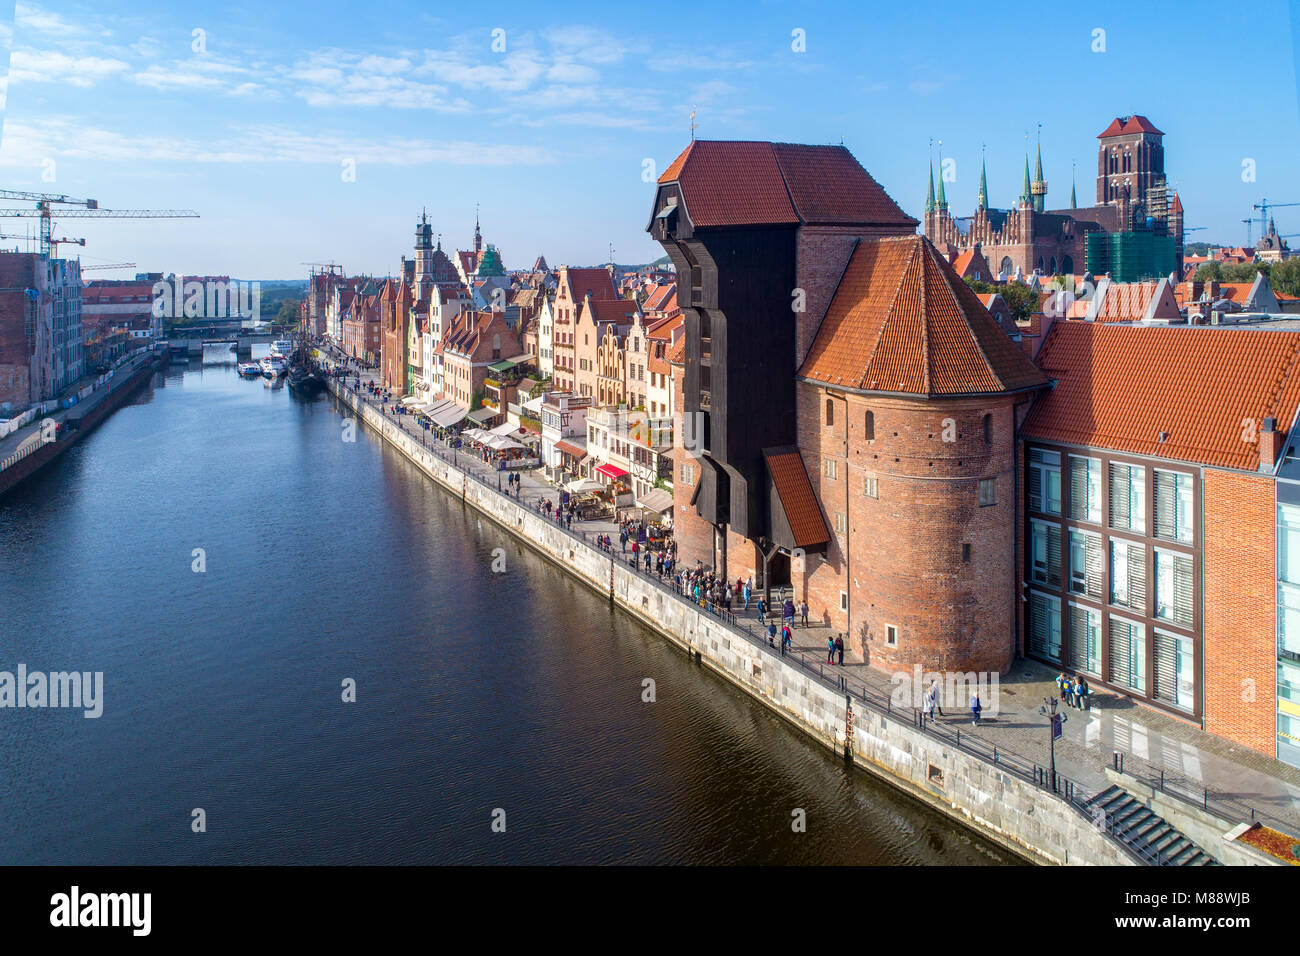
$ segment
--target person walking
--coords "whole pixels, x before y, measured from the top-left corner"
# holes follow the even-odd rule
[[[743,610],[747,611],[751,596],[751,592],[748,584],[742,584],[741,592],[743,599]]]
[[[972,726],[978,726],[980,721],[980,715],[982,710],[982,706],[977,689],[972,692],[971,704],[972,722]]]
[[[836,652],[838,656],[838,664],[843,667],[844,661],[845,646],[842,637],[837,635],[834,642]]]
[[[757,602],[757,607],[758,619],[761,626],[765,623],[765,616],[767,609],[764,599],[760,597]]]
[[[787,598],[783,606],[783,621],[793,624],[795,613],[795,606],[791,598]]]
[[[925,693],[923,698],[922,705],[923,723],[927,717],[932,724],[935,719],[936,698],[935,693],[936,686],[932,684]]]
[[[828,651],[826,663],[833,665],[834,663],[835,641],[834,637],[828,637]]]
[[[776,643],[777,629],[775,620],[770,620],[768,623],[768,638],[770,646],[775,647]]]
[[[933,680],[929,692],[933,697],[939,716],[944,716],[942,709],[942,692],[939,683],[937,680]]]
[[[781,655],[784,656],[791,641],[791,632],[789,626],[783,626],[781,633]]]
[[[1076,705],[1079,710],[1089,710],[1089,701],[1090,689],[1084,677],[1080,675],[1077,680],[1076,689]]]
[[[808,616],[809,610],[806,598],[800,602],[800,610],[802,625],[804,628],[808,627]]]

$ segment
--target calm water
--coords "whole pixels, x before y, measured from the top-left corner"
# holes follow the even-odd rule
[[[0,669],[104,671],[104,714],[97,721],[70,710],[0,710],[0,863],[480,863],[601,862],[987,864],[1013,859],[822,751],[775,718],[441,492],[366,430],[344,443],[340,415],[328,397],[309,403],[236,376],[231,365],[175,366],[41,476],[0,502]],[[491,573],[492,549],[507,550],[507,573]],[[657,681],[657,703],[640,702],[644,677]],[[191,833],[192,809],[206,810],[207,833]],[[795,807],[807,811],[807,833],[790,830]],[[356,680],[357,702],[341,701],[343,679]],[[505,810],[506,833],[489,827],[495,809]],[[206,572],[191,570],[196,547],[205,550]]]

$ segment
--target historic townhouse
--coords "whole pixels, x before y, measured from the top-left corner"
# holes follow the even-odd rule
[[[547,297],[543,299],[538,315],[538,347],[537,364],[539,373],[543,379],[554,378],[554,341],[553,337],[554,315],[554,310],[551,298]]]
[[[599,355],[601,343],[607,329],[613,328],[616,338],[621,342],[637,319],[638,309],[635,300],[621,299],[595,299],[589,295],[584,297],[573,332],[574,342],[573,352],[575,364],[574,379],[574,391],[596,399],[598,405]],[[621,380],[616,387],[620,392],[625,385]]]
[[[1300,333],[1257,328],[1161,327],[1068,320],[1053,325],[1038,358],[1057,386],[1036,402],[1023,427],[1026,475],[1022,586],[1025,653],[1203,726],[1206,730],[1300,766],[1300,556],[1300,465],[1287,444],[1300,402]]]
[[[378,302],[381,331],[381,383],[388,389],[398,395],[404,394],[408,386],[407,357],[408,333],[412,300],[410,288],[406,282],[401,280],[387,280],[380,293]]]
[[[442,356],[444,371],[444,394],[463,408],[473,410],[481,404],[484,382],[489,373],[488,365],[519,354],[520,348],[518,338],[507,324],[502,312],[471,310],[465,310],[458,315],[442,343]]]
[[[571,269],[566,266],[561,266],[552,310],[554,314],[552,337],[554,382],[557,390],[572,391],[576,388],[577,357],[575,351],[575,332],[582,304],[588,298],[595,300],[616,300],[618,296],[610,271],[601,268]]]

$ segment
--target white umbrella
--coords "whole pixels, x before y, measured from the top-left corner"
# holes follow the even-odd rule
[[[570,481],[564,489],[572,493],[579,493],[602,490],[603,486],[597,481],[587,478]]]

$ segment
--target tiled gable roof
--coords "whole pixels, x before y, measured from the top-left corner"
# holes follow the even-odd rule
[[[1048,380],[1011,341],[977,297],[924,236],[861,241],[855,250],[799,373],[802,378],[825,385],[861,390],[929,396],[1005,392],[1045,386]]]
[[[692,141],[660,177],[659,183],[678,182],[692,223],[698,227],[814,223],[866,223],[916,226],[917,221],[906,215],[844,147],[783,144],[760,141]]]
[[[1044,371],[1058,381],[1054,389],[1035,402],[1024,427],[1026,437],[1217,466],[1255,471],[1259,463],[1258,443],[1244,441],[1243,422],[1261,423],[1265,417],[1275,417],[1282,432],[1288,432],[1300,403],[1300,332],[1212,327],[1145,327],[1083,322],[1054,322],[1037,359]]]
[[[586,295],[590,294],[593,300],[611,300],[620,298],[608,270],[595,266],[594,268],[568,268],[565,273],[572,292],[572,299],[580,304]]]
[[[830,535],[798,448],[788,447],[764,449],[764,455],[777,495],[778,503],[785,515],[796,545],[801,548],[812,548],[829,543]]]

